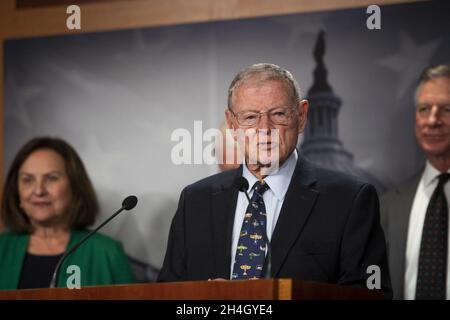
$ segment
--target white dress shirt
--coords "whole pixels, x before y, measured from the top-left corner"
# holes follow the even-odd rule
[[[284,199],[297,163],[298,155],[296,150],[295,150],[283,164],[276,173],[267,176],[264,180],[270,189],[263,193],[263,198],[266,209],[266,231],[269,242],[277,222]],[[232,237],[231,264],[230,269],[230,278],[232,274],[239,237],[246,210],[248,206],[248,200],[243,192],[239,192],[235,213]],[[250,199],[253,193],[253,186],[258,180],[248,169],[244,162],[243,169],[243,176],[248,180],[250,189],[249,194]]]
[[[428,205],[432,195],[438,183],[438,177],[441,173],[427,161],[423,174],[418,186],[413,203],[410,216],[406,250],[406,258],[405,265],[406,269],[404,283],[404,299],[409,300],[415,299],[418,270],[419,256],[422,236],[422,232]],[[447,253],[447,273],[446,298],[449,299],[450,295],[450,258]],[[447,200],[448,208],[450,208],[450,182],[447,182],[444,186],[444,192]],[[450,243],[450,231],[449,233],[449,245]]]

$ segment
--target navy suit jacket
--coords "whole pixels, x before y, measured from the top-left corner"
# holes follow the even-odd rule
[[[319,168],[300,156],[287,191],[271,241],[271,277],[276,278],[288,278],[338,284],[366,286],[368,265],[380,266],[382,287],[385,291],[390,291],[390,282],[387,264],[385,240],[380,223],[378,196],[374,187],[343,174]],[[165,259],[158,280],[164,281],[204,280],[218,278],[230,278],[232,234],[238,191],[234,186],[234,180],[242,175],[242,167],[214,175],[188,186],[182,191],[177,211],[172,222]]]

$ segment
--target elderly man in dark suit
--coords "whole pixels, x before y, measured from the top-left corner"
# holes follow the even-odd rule
[[[369,275],[367,271],[369,266],[378,266],[381,271],[381,284],[383,289],[390,290],[384,235],[380,225],[378,197],[374,187],[349,176],[319,168],[302,157],[301,153],[296,150],[298,135],[304,131],[307,118],[308,101],[302,99],[297,82],[288,71],[271,64],[257,64],[246,68],[237,75],[230,85],[226,113],[228,128],[246,133],[243,138],[236,138],[243,147],[245,162],[239,168],[214,175],[186,187],[181,194],[178,209],[172,221],[165,259],[159,277],[160,281],[196,280],[222,278],[229,279],[258,279],[265,275],[276,278],[288,278],[346,285],[366,286]],[[244,176],[250,184],[249,195],[250,203],[243,192],[239,192],[234,181]]]
[[[423,72],[416,90],[416,120],[415,131],[417,140],[427,159],[424,169],[416,176],[386,193],[381,200],[381,206],[382,224],[386,235],[388,250],[388,257],[394,295],[394,299],[436,299],[450,299],[450,283],[448,257],[448,213],[448,201],[450,194],[449,174],[450,164],[450,64],[429,68]]]

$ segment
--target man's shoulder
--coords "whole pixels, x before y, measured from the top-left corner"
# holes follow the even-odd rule
[[[371,184],[363,180],[356,176],[338,171],[325,168],[318,166],[307,160],[304,163],[304,165],[307,169],[312,172],[315,177],[315,187],[320,190],[325,191],[337,190],[344,191],[357,191],[366,185],[373,187]]]
[[[388,201],[398,197],[399,196],[406,193],[410,194],[411,193],[415,192],[419,183],[421,178],[422,172],[420,172],[403,180],[399,183],[387,189],[381,196],[381,200]]]
[[[236,169],[229,170],[212,175],[197,181],[185,187],[184,191],[189,192],[203,191],[205,190],[218,189],[218,190],[229,187],[233,184],[237,177],[238,177],[241,170],[240,168]]]

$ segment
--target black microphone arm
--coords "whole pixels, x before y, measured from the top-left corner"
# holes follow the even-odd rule
[[[65,252],[58,262],[53,274],[52,279],[50,284],[50,288],[55,288],[61,266],[65,259],[79,247],[94,234],[115,217],[124,210],[130,210],[134,208],[137,204],[138,200],[136,196],[130,195],[124,199],[122,203],[122,207],[101,224],[96,228],[90,232],[81,240],[77,243],[71,248]]]
[[[271,257],[270,242],[267,235],[267,222],[266,220],[266,225],[263,231],[265,231],[263,233],[264,239],[266,243],[267,253],[266,261],[264,271],[264,278],[268,279],[271,278]],[[251,201],[247,191],[249,189],[249,185],[248,180],[244,177],[242,176],[237,178],[235,182],[235,186],[240,192],[244,192],[245,195],[250,205],[251,205]],[[257,216],[257,218],[259,223],[261,222]]]

